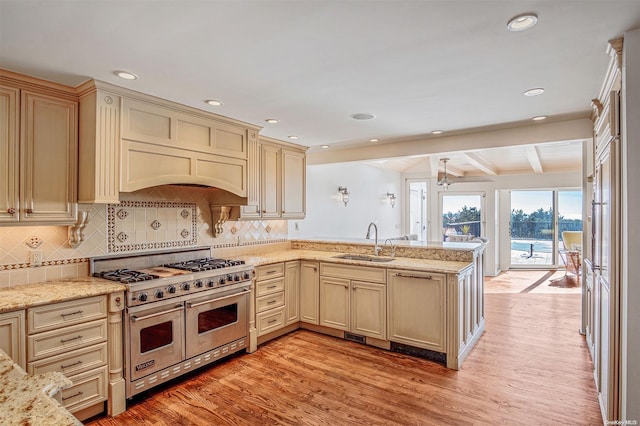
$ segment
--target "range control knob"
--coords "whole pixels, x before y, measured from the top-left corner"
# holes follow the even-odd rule
[[[229,273],[226,277],[226,281],[233,281],[233,276],[230,274]]]
[[[202,280],[196,280],[194,283],[195,287],[197,288],[201,288],[203,287],[203,283]]]
[[[210,288],[214,287],[215,283],[216,282],[212,279],[207,282],[207,287],[211,287]]]
[[[220,277],[218,281],[220,285],[224,285],[226,281],[225,277]]]
[[[248,272],[244,272],[242,275],[242,277],[244,280],[248,280],[250,278],[250,274]]]
[[[147,293],[142,292],[137,295],[137,300],[140,302],[146,302],[148,298],[148,297]]]
[[[183,282],[185,283],[182,283],[181,287],[183,291],[189,291],[190,289],[190,284],[187,282]]]
[[[155,291],[155,297],[159,299],[164,297],[164,292],[161,290],[159,289]]]
[[[169,285],[167,289],[168,293],[172,294],[176,293],[176,287],[173,285]]]
[[[236,274],[234,277],[234,281],[240,281],[240,275]]]

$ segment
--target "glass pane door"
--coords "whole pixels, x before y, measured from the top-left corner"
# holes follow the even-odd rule
[[[551,267],[556,264],[555,257],[556,250],[555,239],[554,196],[554,191],[548,190],[524,190],[511,192],[511,216],[510,220],[511,266],[519,267]]]
[[[408,230],[410,234],[414,234],[418,236],[418,240],[423,241],[427,240],[427,181],[411,181],[407,180],[407,186],[409,193],[408,200],[409,198],[408,221],[409,225]]]
[[[443,241],[465,241],[474,237],[483,236],[482,202],[483,198],[483,194],[464,194],[448,195],[442,194],[442,229]]]

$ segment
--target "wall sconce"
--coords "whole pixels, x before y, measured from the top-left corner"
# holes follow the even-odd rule
[[[338,191],[341,195],[341,199],[346,207],[349,201],[349,195],[350,195],[346,187],[339,186]]]
[[[390,193],[388,191],[386,195],[389,199],[389,202],[392,208],[395,206],[396,197],[394,193]]]

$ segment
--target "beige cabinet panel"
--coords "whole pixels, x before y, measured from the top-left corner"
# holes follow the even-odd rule
[[[78,324],[98,319],[105,318],[107,314],[107,305],[106,298],[102,296],[96,296],[89,298],[85,298],[52,304],[34,307],[28,310],[28,333],[32,334],[44,331],[59,329],[61,327]]]
[[[26,369],[25,342],[25,310],[0,313],[0,349],[12,358],[14,362],[24,369]]]
[[[281,307],[262,312],[256,315],[256,325],[258,337],[277,330],[283,327],[285,320],[284,307]]]
[[[306,183],[305,179],[306,175],[306,156],[304,152],[282,149],[281,153],[282,171],[282,218],[304,218],[306,210],[306,202],[305,198],[306,192]]]
[[[283,277],[285,274],[285,267],[284,263],[277,263],[273,264],[266,265],[255,267],[256,280],[260,281],[273,278],[279,277]]]
[[[345,279],[320,276],[320,325],[347,331],[350,329],[350,281]]]
[[[21,180],[20,184],[21,202],[21,221],[30,222],[49,222],[74,223],[77,216],[77,102],[66,100],[24,90],[21,93]]]
[[[61,354],[57,356],[49,357],[42,360],[28,363],[28,374],[40,374],[51,371],[59,371],[68,376],[81,373],[88,370],[107,364],[108,360],[107,347],[107,342]]]
[[[73,413],[91,406],[108,398],[108,366],[103,367],[68,377],[73,382],[72,386],[62,391],[61,396],[63,406]]]
[[[104,342],[107,338],[107,320],[103,319],[84,324],[80,324],[27,336],[27,349],[29,362],[60,354],[86,346]]]
[[[286,301],[285,306],[285,326],[299,321],[299,310],[300,304],[299,297],[300,289],[299,291],[300,281],[300,261],[286,262],[285,285],[285,295]]]
[[[386,283],[386,270],[382,268],[339,264],[329,263],[320,263],[320,276],[328,276],[375,283]]]
[[[318,325],[319,323],[319,263],[310,261],[301,261],[300,280],[300,321]]]
[[[19,169],[19,103],[20,97],[18,89],[7,87],[0,87],[0,130],[0,165],[0,222],[17,222],[19,219],[19,181],[18,177]]]
[[[380,339],[386,339],[386,285],[352,281],[351,284],[352,309],[351,324],[351,331],[361,335],[373,337]]]
[[[278,218],[281,216],[280,201],[281,194],[279,189],[281,176],[280,173],[280,148],[269,145],[262,145],[261,150],[261,193],[260,197],[261,203],[261,216],[264,218]]]
[[[388,275],[388,304],[389,332],[388,339],[392,341],[441,352],[446,352],[446,278],[443,274],[426,273],[411,271],[397,271],[389,270]]]
[[[270,294],[256,298],[256,313],[264,312],[264,311],[285,305],[285,291],[281,291],[276,293]]]

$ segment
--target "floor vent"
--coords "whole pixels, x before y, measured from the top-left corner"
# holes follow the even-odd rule
[[[391,342],[391,351],[418,357],[446,365],[446,354],[421,348],[419,348],[394,342]]]
[[[365,336],[363,336],[351,333],[345,332],[344,337],[345,340],[347,340],[359,343],[364,344],[366,343]]]

